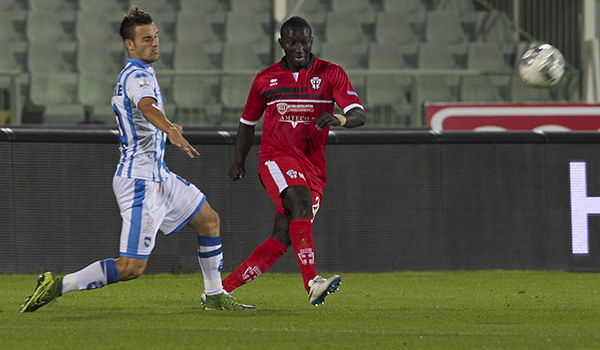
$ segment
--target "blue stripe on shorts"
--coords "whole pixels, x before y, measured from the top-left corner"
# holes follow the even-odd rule
[[[143,209],[143,202],[145,198],[145,180],[141,179],[135,179],[135,185],[134,200],[132,208],[131,221],[128,240],[127,251],[128,254],[133,254],[137,255],[139,243],[141,232],[141,225]]]

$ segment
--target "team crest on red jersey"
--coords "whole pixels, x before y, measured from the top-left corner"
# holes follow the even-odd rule
[[[279,103],[275,106],[277,107],[277,111],[281,114],[285,114],[288,108],[288,104],[286,103]]]
[[[314,77],[310,79],[310,81],[311,85],[314,90],[318,90],[320,88],[322,80],[318,77]]]

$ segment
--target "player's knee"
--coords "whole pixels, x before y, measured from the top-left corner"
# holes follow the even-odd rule
[[[273,238],[279,242],[287,246],[287,247],[291,246],[291,239],[289,233],[287,230],[283,232],[281,231],[274,231],[272,235]]]
[[[309,188],[304,186],[293,186],[288,188],[287,188],[283,194],[282,199],[283,205],[286,210],[288,210],[292,219],[297,218],[312,218],[312,196]]]
[[[206,203],[198,214],[190,221],[190,225],[196,230],[199,235],[210,236],[214,237],[219,236],[220,230],[220,218],[218,213],[214,210]]]

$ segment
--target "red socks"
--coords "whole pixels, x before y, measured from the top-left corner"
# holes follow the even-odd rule
[[[310,218],[299,218],[291,221],[289,227],[290,236],[292,244],[304,282],[305,289],[309,292],[308,282],[316,276],[314,246],[312,234],[312,224]]]
[[[287,251],[287,247],[270,236],[269,238],[255,249],[250,256],[233,271],[228,277],[223,280],[223,287],[227,292],[231,292],[235,289],[242,285],[250,282],[266,271]]]
[[[251,255],[232,272],[228,277],[223,280],[223,287],[227,292],[231,292],[235,289],[253,280],[269,269],[288,249],[285,245],[270,237],[253,251]],[[291,221],[289,227],[290,236],[292,244],[304,282],[305,289],[309,292],[308,282],[316,276],[314,248],[312,233],[312,224],[310,219],[306,218],[299,218]]]

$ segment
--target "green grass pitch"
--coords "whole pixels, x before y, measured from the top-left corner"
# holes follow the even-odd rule
[[[18,312],[19,306],[33,289],[36,275],[0,275],[0,349],[286,349],[600,349],[600,275],[593,273],[579,273],[539,271],[461,271],[446,272],[350,273],[342,274],[343,282],[339,292],[327,298],[325,305],[315,308],[309,304],[299,274],[267,273],[252,283],[237,290],[234,295],[242,302],[257,304],[259,311],[203,311],[200,306],[201,274],[147,275],[133,281],[115,284],[98,290],[71,293],[33,313],[23,314]]]

